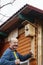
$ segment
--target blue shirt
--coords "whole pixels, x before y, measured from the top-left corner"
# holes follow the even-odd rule
[[[16,59],[14,55],[14,53],[9,47],[3,54],[0,60],[0,65],[17,65],[15,63],[15,59]],[[17,55],[20,60],[20,61],[24,61],[31,57],[31,54],[26,54],[28,55],[23,56],[17,52],[16,53]]]

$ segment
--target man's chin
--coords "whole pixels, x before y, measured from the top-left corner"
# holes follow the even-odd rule
[[[17,49],[13,48],[14,51],[17,51],[15,50]]]

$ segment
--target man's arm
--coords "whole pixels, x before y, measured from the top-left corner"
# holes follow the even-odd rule
[[[24,61],[32,57],[33,54],[30,52],[29,54],[25,55],[24,56],[18,53],[19,57],[21,61]]]
[[[3,54],[0,60],[0,65],[16,65],[15,62],[16,61],[10,61],[11,54],[9,50],[6,50]]]
[[[16,65],[20,64],[20,60],[19,59],[13,60],[11,60],[11,55],[12,53],[8,50],[9,51],[5,51],[2,56],[0,60],[0,65],[15,65],[18,64]]]
[[[10,61],[6,59],[0,59],[0,65],[16,65],[14,61]]]

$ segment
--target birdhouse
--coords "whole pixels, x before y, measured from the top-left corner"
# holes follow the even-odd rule
[[[28,25],[25,25],[25,36],[34,36],[35,34],[35,27],[30,24],[26,24]]]

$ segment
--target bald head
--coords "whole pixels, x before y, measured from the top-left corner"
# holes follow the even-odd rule
[[[16,38],[12,38],[11,37],[10,42],[14,42],[17,41],[18,43],[18,39]]]
[[[18,43],[18,39],[16,38],[11,38],[9,44],[10,44],[10,48],[15,49],[17,49]]]

